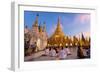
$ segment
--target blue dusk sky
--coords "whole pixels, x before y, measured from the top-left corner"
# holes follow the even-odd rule
[[[65,35],[72,36],[76,35],[80,33],[86,33],[90,34],[90,14],[88,13],[66,13],[52,12],[43,12],[29,11],[24,11],[24,24],[28,26],[28,28],[30,28],[31,29],[34,22],[38,13],[39,17],[38,15],[38,21],[39,25],[41,25],[42,27],[44,21],[46,24],[46,31],[49,37],[50,36],[51,36],[55,30],[57,25],[58,19],[58,17],[60,17],[61,27],[63,31],[65,34]]]

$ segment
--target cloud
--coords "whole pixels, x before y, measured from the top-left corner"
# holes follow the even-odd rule
[[[81,24],[88,24],[86,23],[90,22],[90,15],[88,14],[80,14],[76,16],[74,20],[74,23]]]
[[[70,28],[73,28],[71,31],[74,33],[72,34],[79,38],[80,37],[81,37],[82,32],[84,36],[89,37],[90,35],[90,15],[88,14],[77,14],[71,24],[73,26]]]

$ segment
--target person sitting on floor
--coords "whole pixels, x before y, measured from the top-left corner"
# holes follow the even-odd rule
[[[51,48],[49,54],[49,55],[53,57],[57,56],[55,49]]]
[[[46,47],[45,51],[45,55],[48,56],[49,56],[49,52],[50,52],[48,47]]]
[[[63,46],[59,52],[58,57],[59,55],[59,59],[63,59],[67,58],[67,53],[63,48]]]

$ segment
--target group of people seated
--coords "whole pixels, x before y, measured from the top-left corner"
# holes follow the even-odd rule
[[[72,54],[71,53],[70,50],[67,46],[65,47],[55,47],[57,48],[53,47],[47,47],[45,50],[45,55],[48,56],[55,57],[59,59],[66,59],[68,55]]]
[[[46,47],[45,52],[45,54],[46,56],[55,57],[59,59],[65,59],[69,56],[67,55],[72,55],[73,53],[73,51],[72,53],[70,49],[67,45],[66,47]],[[77,46],[77,51],[76,49],[77,52],[76,53],[77,57],[75,58],[81,59],[86,58],[90,58],[90,46],[86,47],[82,46]]]

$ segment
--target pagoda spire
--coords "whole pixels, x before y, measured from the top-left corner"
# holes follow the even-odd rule
[[[58,17],[58,21],[56,31],[55,29],[55,34],[62,35],[64,36],[64,34],[62,30],[60,21],[60,17]]]
[[[58,18],[58,24],[60,24],[60,15]]]
[[[62,30],[60,21],[60,17],[58,17],[58,20],[56,29],[54,33],[51,37],[57,37],[55,36],[60,37],[64,37],[65,36],[63,31]]]
[[[61,29],[60,21],[60,17],[58,17],[58,21],[57,28],[58,30]]]
[[[46,24],[44,20],[43,25],[43,30],[46,31]]]
[[[82,40],[85,41],[85,38],[82,32],[81,37],[82,35]]]
[[[25,28],[28,28],[27,24],[26,26],[25,24]]]
[[[64,37],[66,37],[61,27],[60,18],[61,17],[58,17],[57,26],[54,32],[48,40],[48,42],[49,44],[54,46],[55,45],[59,46],[63,45],[63,46],[67,43],[65,42],[66,38]]]
[[[37,14],[36,19],[33,25],[33,26],[37,26],[38,28],[38,20],[39,14]]]

